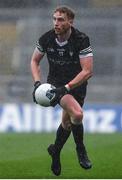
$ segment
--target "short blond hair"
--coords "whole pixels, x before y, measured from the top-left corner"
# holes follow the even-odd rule
[[[73,10],[71,8],[64,6],[60,6],[62,7],[57,7],[54,12],[54,13],[58,12],[66,14],[68,18],[69,19],[73,20],[75,18],[75,14]]]

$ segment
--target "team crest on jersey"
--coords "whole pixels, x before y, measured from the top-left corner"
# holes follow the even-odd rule
[[[69,53],[71,57],[73,56],[73,52],[71,50]]]

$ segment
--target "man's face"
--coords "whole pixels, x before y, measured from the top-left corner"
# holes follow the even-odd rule
[[[57,11],[57,12],[54,13],[53,18],[54,29],[56,34],[58,35],[62,35],[66,33],[70,28],[72,24],[72,21],[68,19],[67,15],[65,13],[61,13]]]

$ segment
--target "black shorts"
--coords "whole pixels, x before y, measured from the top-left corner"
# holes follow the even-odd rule
[[[84,87],[80,86],[70,91],[69,94],[71,94],[77,101],[81,106],[82,107],[84,103],[84,98],[85,100],[87,90],[87,86],[82,86]]]
[[[84,100],[86,96],[87,88],[87,82],[83,83],[85,84],[80,85],[80,86],[73,89],[68,93],[71,94],[81,106],[82,107],[84,103]],[[55,86],[56,87],[60,87],[65,85],[63,83],[59,83],[49,80],[47,82]]]

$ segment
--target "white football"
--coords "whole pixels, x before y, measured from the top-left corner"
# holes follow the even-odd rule
[[[38,104],[40,104],[42,106],[46,107],[50,106],[50,101],[55,97],[55,93],[51,93],[50,90],[55,89],[55,87],[48,83],[43,83],[45,84],[42,84],[36,89],[35,94],[35,98]]]

